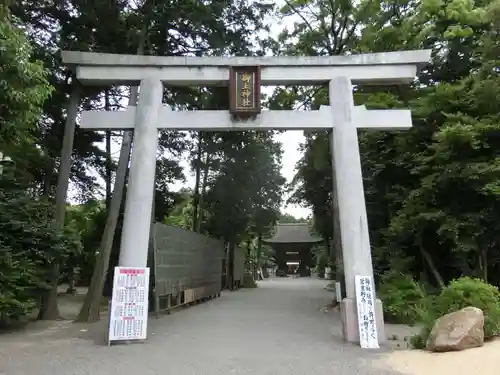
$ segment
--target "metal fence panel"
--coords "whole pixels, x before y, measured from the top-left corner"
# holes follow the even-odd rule
[[[205,288],[207,295],[219,293],[221,289],[222,259],[224,255],[224,247],[223,242],[179,227],[156,223],[154,227],[153,255],[154,279],[155,296],[162,296],[179,293],[190,289]]]

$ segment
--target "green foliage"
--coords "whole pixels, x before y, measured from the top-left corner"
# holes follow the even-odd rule
[[[0,5],[0,61],[0,151],[5,151],[6,144],[19,142],[21,136],[26,137],[27,131],[32,130],[35,123],[42,113],[42,105],[49,96],[52,90],[47,79],[47,72],[44,68],[42,63],[33,59],[33,49],[21,28],[16,25],[13,18],[4,5]]]
[[[377,290],[377,295],[383,302],[384,315],[386,320],[391,323],[404,324],[413,325],[419,320],[419,311],[423,306],[425,295],[423,288],[410,276],[398,273],[399,272],[390,271],[381,276],[380,285]]]
[[[68,231],[60,232],[50,226],[52,213],[51,208],[47,203],[34,199],[30,196],[21,187],[5,184],[5,177],[0,187],[0,270],[0,320],[16,319],[27,314],[35,307],[40,291],[49,288],[51,266],[55,263],[62,264],[71,256],[80,252],[81,248],[78,236]]]
[[[77,284],[88,285],[93,271],[96,257],[96,253],[99,249],[100,242],[107,214],[103,203],[95,200],[90,200],[84,204],[68,206],[66,214],[66,231],[70,231],[81,237],[82,251],[80,252],[71,254],[63,265],[60,280],[63,283],[69,283],[72,277],[76,277]]]
[[[307,223],[309,219],[305,218],[297,218],[292,215],[286,213],[282,213],[281,215],[280,213],[279,222],[282,223]]]
[[[224,153],[224,157],[214,179],[209,184],[205,198],[206,208],[210,215],[206,219],[206,231],[216,237],[238,244],[243,241],[248,228],[258,236],[262,236],[278,220],[283,186],[285,181],[281,175],[279,167],[282,153],[281,145],[272,139],[272,132],[263,133],[233,132],[221,138]]]
[[[412,348],[422,350],[426,348],[426,346],[427,340],[430,334],[432,329],[432,325],[424,325],[424,326],[419,333],[415,335],[410,338],[410,344]]]
[[[0,119],[0,150],[13,158],[30,177],[33,199],[51,202],[55,195],[61,145],[66,117],[66,106],[71,86],[71,73],[61,62],[59,50],[75,50],[112,53],[137,53],[139,44],[145,44],[145,53],[150,55],[189,56],[218,56],[264,54],[259,49],[260,38],[250,37],[268,28],[264,23],[273,5],[258,1],[239,1],[183,2],[176,4],[146,0],[131,4],[126,0],[107,2],[70,2],[63,6],[39,0],[31,1],[8,1],[13,17],[1,5],[0,48],[2,54],[0,60],[0,98],[1,114],[9,117]],[[185,205],[171,215],[172,208],[185,200],[171,191],[171,185],[183,179],[179,159],[190,146],[183,133],[163,130],[159,137],[159,158],[157,165],[154,214],[157,221],[169,220],[173,223],[208,234],[231,239],[235,243],[250,234],[260,237],[276,221],[281,199],[282,178],[279,173],[279,146],[272,141],[273,133],[211,133],[203,146],[204,174],[197,198],[204,198],[195,206],[192,193]],[[72,157],[71,180],[72,200],[90,203],[100,195],[98,175],[107,181],[106,200],[110,199],[115,167],[110,145],[107,156],[97,145],[103,140],[103,133],[77,129]],[[66,225],[80,233],[86,250],[63,261],[62,272],[66,279],[79,270],[83,280],[88,279],[104,225],[105,213],[72,205],[69,209]],[[164,100],[177,109],[218,109],[228,105],[227,90],[222,88],[223,95],[216,94],[217,88],[170,88],[166,89]],[[81,109],[120,109],[127,92],[121,88],[92,88],[87,86],[82,91]],[[57,90],[43,104],[42,91],[35,92],[37,67]],[[108,145],[112,144],[116,133],[107,132]],[[30,67],[35,55],[41,62]],[[199,216],[202,223],[200,228],[194,223]],[[234,170],[246,171],[235,178]],[[247,145],[244,152],[238,149],[241,144]],[[9,141],[9,151],[2,144]],[[39,106],[31,111],[30,103]],[[249,182],[248,189],[239,189]],[[166,29],[156,25],[170,25]],[[32,74],[24,70],[33,68]],[[10,127],[4,126],[8,119]],[[29,40],[32,46],[23,43]]]
[[[382,274],[392,268],[396,258],[401,261],[396,269],[439,288],[458,275],[479,276],[496,285],[500,285],[498,273],[500,246],[497,240],[498,226],[500,165],[496,151],[499,146],[500,80],[498,76],[500,17],[498,1],[443,1],[437,0],[390,2],[331,3],[320,0],[290,1],[280,10],[284,18],[293,15],[299,19],[291,30],[284,30],[274,46],[278,53],[297,55],[339,55],[362,52],[381,52],[428,48],[433,62],[420,71],[417,84],[405,87],[357,86],[354,93],[355,103],[375,109],[410,107],[412,111],[414,128],[407,132],[359,132],[359,138],[371,243],[373,247],[375,274]],[[293,182],[293,201],[313,209],[316,229],[326,238],[332,239],[334,201],[329,134],[308,132],[302,147],[303,155],[297,165],[297,173]],[[323,88],[278,88],[271,99],[272,108],[298,108],[313,109],[328,102],[328,92]]]
[[[491,339],[500,335],[500,292],[498,288],[485,282],[480,279],[467,277],[463,277],[453,281],[442,290],[440,294],[432,297],[428,297],[427,302],[425,307],[419,311],[419,320],[423,327],[422,331],[412,339],[412,345],[416,348],[424,348],[428,337],[437,319],[445,315],[459,310],[463,308],[472,306],[480,309],[484,312],[485,322],[484,329],[485,339]]]
[[[482,310],[485,316],[485,338],[491,338],[500,334],[500,292],[498,288],[492,285],[486,283],[482,280],[468,277],[464,277],[453,281],[445,288],[435,300],[434,306],[436,310],[441,316],[454,311],[470,306],[476,307]]]
[[[374,109],[412,108],[414,128],[407,132],[359,132],[359,137],[371,242],[376,276],[394,268],[438,288],[459,275],[478,276],[500,286],[499,201],[500,161],[498,156],[500,124],[499,35],[500,22],[498,1],[449,0],[361,1],[288,0],[279,12],[282,17],[294,16],[293,24],[273,41],[254,37],[270,27],[264,24],[272,4],[259,1],[163,2],[141,1],[131,7],[129,1],[99,2],[69,1],[66,7],[40,0],[9,1],[13,16],[0,5],[0,151],[12,157],[33,183],[29,189],[34,201],[51,201],[55,193],[70,74],[57,57],[61,49],[134,54],[145,30],[147,54],[162,56],[221,56],[265,54],[270,46],[275,55],[348,55],[363,52],[379,52],[431,48],[433,62],[420,71],[416,84],[385,87],[356,85],[355,102]],[[221,238],[236,245],[250,240],[256,265],[271,257],[261,241],[279,218],[284,182],[280,172],[282,150],[274,140],[274,132],[245,132],[207,133],[200,137],[200,154],[194,142],[178,132],[162,131],[159,138],[160,155],[169,155],[157,162],[155,219]],[[334,206],[330,135],[323,132],[307,133],[293,183],[293,202],[312,208],[315,230],[328,241],[340,237],[334,235]],[[96,145],[103,139],[100,133],[76,130],[71,173],[72,189],[82,203],[98,197],[96,172],[112,185],[114,164]],[[67,224],[81,234],[86,251],[63,261],[65,273],[93,267],[93,252],[98,244],[106,215],[103,211],[74,214]],[[164,100],[177,109],[227,109],[228,96],[226,88],[167,88]],[[316,109],[329,101],[325,87],[279,87],[268,102],[271,109]],[[184,150],[193,150],[193,169],[198,168],[199,185],[187,197],[171,193],[171,183],[182,180],[178,160]],[[122,89],[85,88],[81,105],[86,109],[119,108],[125,94]],[[400,292],[392,302],[396,315],[404,296]],[[402,290],[413,298],[411,281]],[[51,85],[57,88],[50,96]]]
[[[496,307],[500,301],[500,293],[497,287],[491,285],[486,283],[480,279],[467,277],[463,277],[452,281],[447,287],[445,287],[442,291],[436,301],[436,308],[441,312],[445,314],[454,311],[470,306],[473,306],[481,309],[487,314],[490,309]]]
[[[192,202],[192,198],[191,193],[184,192],[181,201],[175,206],[173,208],[169,214],[164,220],[164,223],[168,225],[178,226],[183,228],[187,230],[193,230],[193,216],[194,208]]]

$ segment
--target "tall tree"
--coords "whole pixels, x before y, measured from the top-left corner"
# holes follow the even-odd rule
[[[498,96],[498,61],[494,53],[488,56],[484,51],[498,49],[498,44],[492,41],[499,30],[495,24],[495,2],[428,1],[419,2],[338,3],[338,9],[326,2],[290,3],[282,11],[295,13],[301,20],[291,33],[283,33],[279,44],[298,54],[331,54],[332,50],[344,53],[376,52],[406,49],[432,48],[432,64],[423,68],[416,84],[409,87],[356,87],[354,92],[356,104],[364,104],[371,108],[386,108],[411,107],[414,114],[414,129],[404,133],[360,133],[366,199],[377,274],[391,268],[398,267],[419,277],[429,275],[432,282],[440,286],[451,278],[464,274],[472,274],[490,278],[496,264],[492,259],[497,247],[496,242],[487,234],[496,227],[488,219],[496,206],[495,190],[490,189],[496,178],[496,156],[485,151],[496,148],[491,137],[496,119],[497,107],[484,98]],[[304,156],[298,164],[295,199],[311,206],[318,214],[315,218],[332,218],[325,212],[331,211],[331,167],[328,163],[328,142],[325,134],[308,134],[304,146]],[[307,96],[305,91],[289,89],[275,92],[276,105],[298,105],[311,106],[327,103],[325,90],[320,89]],[[457,205],[457,190],[471,198],[470,205]],[[350,25],[355,25],[356,31],[345,41]],[[315,220],[316,227],[331,228],[331,222],[326,225]],[[337,34],[347,22],[346,32]],[[340,20],[336,18],[342,11],[347,12]],[[341,49],[329,48],[340,43]]]

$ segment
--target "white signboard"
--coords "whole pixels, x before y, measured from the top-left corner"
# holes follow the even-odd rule
[[[360,342],[361,348],[378,349],[379,347],[375,313],[375,303],[373,282],[372,277],[356,275],[355,278],[356,296],[358,317],[358,322]]]
[[[109,327],[108,342],[127,340],[145,340],[147,336],[148,303],[149,297],[149,280],[150,272],[149,268],[121,267],[115,267],[112,298],[109,322]]]
[[[339,303],[341,303],[342,299],[342,295],[341,284],[340,282],[335,282],[335,287],[336,301]]]

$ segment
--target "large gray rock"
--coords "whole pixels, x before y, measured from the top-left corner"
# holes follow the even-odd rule
[[[458,351],[470,348],[483,346],[484,342],[484,316],[482,310],[474,307],[467,307],[460,310],[443,316],[436,321],[427,341],[426,346],[427,350],[437,352]]]

